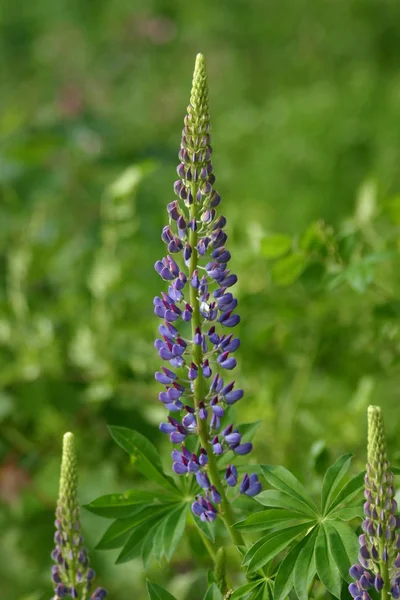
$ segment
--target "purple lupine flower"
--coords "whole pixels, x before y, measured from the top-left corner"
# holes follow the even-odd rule
[[[173,471],[179,475],[195,474],[198,485],[206,492],[193,503],[193,512],[203,520],[213,521],[217,513],[216,505],[226,502],[223,484],[229,487],[237,486],[238,477],[235,465],[230,465],[225,481],[216,480],[217,467],[216,458],[229,450],[238,456],[248,454],[252,448],[251,442],[243,442],[239,430],[231,424],[219,434],[221,422],[230,406],[243,398],[243,389],[234,388],[235,381],[224,382],[223,373],[229,374],[238,364],[234,355],[240,345],[240,339],[228,331],[239,324],[240,318],[236,311],[238,303],[231,290],[238,277],[227,267],[232,257],[227,245],[226,219],[216,211],[222,199],[214,188],[215,178],[212,167],[207,83],[203,55],[197,55],[191,97],[184,123],[177,171],[179,179],[173,184],[177,199],[167,205],[169,221],[162,230],[161,237],[167,248],[166,256],[156,262],[155,270],[168,285],[167,292],[163,291],[154,300],[154,312],[162,320],[155,346],[160,358],[167,363],[155,375],[156,380],[165,387],[158,398],[174,416],[160,425],[160,430],[169,435],[172,444],[182,445],[189,434],[200,436],[201,452],[189,457],[184,448],[173,452]],[[243,493],[253,497],[262,489],[256,475],[250,475],[242,483]]]
[[[400,535],[396,533],[399,523],[396,516],[397,504],[394,498],[393,476],[386,456],[386,441],[382,415],[380,407],[370,406],[368,410],[368,460],[366,468],[364,497],[365,496],[364,510],[365,518],[362,524],[363,534],[359,536],[360,548],[358,562],[351,567],[349,573],[356,582],[349,585],[349,592],[354,598],[361,597],[365,600],[368,595],[367,590],[374,587],[377,592],[386,591],[386,597],[389,592],[393,598],[400,598],[399,582],[400,578],[400,556],[398,551],[400,547]]]
[[[77,462],[74,438],[73,433],[65,433],[63,441],[63,449],[60,480],[59,497],[57,505],[55,525],[56,529],[54,538],[56,546],[50,555],[56,564],[50,569],[55,593],[54,600],[69,598],[76,600],[88,598],[95,575],[94,570],[89,567],[89,562],[87,551],[83,546],[83,540],[79,518],[79,505],[77,499]],[[101,600],[107,597],[107,592],[99,586],[90,597],[90,600]]]

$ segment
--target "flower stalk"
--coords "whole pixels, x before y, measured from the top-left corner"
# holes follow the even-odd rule
[[[160,425],[160,430],[169,435],[172,443],[181,447],[172,451],[173,471],[179,475],[194,475],[201,489],[192,506],[193,513],[203,521],[212,521],[219,515],[223,518],[235,544],[244,544],[241,535],[232,528],[235,518],[225,489],[238,485],[238,477],[235,465],[228,465],[224,478],[219,475],[218,459],[224,452],[231,451],[238,455],[248,454],[252,449],[252,443],[242,441],[240,432],[231,424],[221,430],[222,422],[230,406],[243,397],[243,390],[235,388],[235,381],[224,384],[223,371],[233,371],[237,361],[232,355],[239,348],[240,340],[224,330],[235,327],[241,320],[235,312],[237,302],[230,290],[238,278],[226,268],[231,256],[225,246],[227,235],[224,230],[226,218],[216,212],[221,200],[214,187],[215,179],[211,160],[210,127],[207,80],[203,55],[199,54],[196,59],[190,102],[185,119],[177,170],[179,177],[173,187],[178,199],[168,204],[169,224],[164,227],[161,236],[168,249],[168,255],[156,263],[155,268],[163,280],[169,283],[168,292],[154,299],[155,314],[164,321],[159,327],[160,337],[154,344],[161,358],[170,363],[174,370],[164,367],[154,375],[166,388],[158,397],[170,413],[168,421]],[[249,496],[255,496],[261,489],[257,476],[245,474],[239,491]],[[197,436],[200,446],[199,453],[190,452],[186,443],[188,436]]]
[[[63,440],[63,447],[60,479],[59,496],[57,504],[55,525],[56,529],[54,540],[56,545],[51,555],[55,564],[52,568],[52,578],[55,594],[51,600],[58,600],[66,598],[77,600],[104,600],[107,596],[107,592],[99,586],[91,593],[95,576],[94,570],[90,568],[87,550],[83,545],[83,540],[79,518],[79,506],[77,496],[78,473],[77,468],[77,458],[74,437],[72,433],[65,433]]]
[[[400,536],[396,531],[400,526],[400,521],[397,515],[397,504],[395,498],[394,479],[387,457],[385,432],[381,408],[377,406],[369,406],[368,411],[368,461],[366,466],[365,485],[364,493],[365,497],[364,510],[365,518],[362,524],[363,534],[359,537],[360,549],[358,562],[350,568],[350,574],[356,582],[349,585],[349,590],[354,599],[360,597],[364,600],[370,600],[369,589],[374,587],[376,591],[380,593],[383,600],[387,600],[391,597],[396,600],[400,598]]]

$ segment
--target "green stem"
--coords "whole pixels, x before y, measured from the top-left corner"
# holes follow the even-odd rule
[[[380,563],[381,575],[384,583],[383,588],[381,592],[381,600],[389,600],[390,582],[388,563],[383,561]],[[380,556],[382,557],[384,550],[384,541],[381,541],[379,545]]]
[[[204,377],[202,373],[203,354],[201,345],[193,344],[193,360],[198,368],[198,376],[194,381],[194,405],[197,415],[198,431],[202,446],[207,451],[208,461],[208,472],[211,483],[216,487],[221,496],[222,517],[235,545],[244,545],[243,539],[240,533],[235,530],[233,526],[235,519],[231,505],[227,498],[226,494],[219,475],[216,459],[209,441],[209,436],[207,428],[207,421],[198,418],[199,403],[206,397]],[[189,284],[190,294],[190,303],[193,310],[191,324],[192,322],[192,338],[193,340],[197,328],[201,328],[201,319],[199,299],[195,288]],[[197,266],[197,231],[192,229],[190,233],[189,241],[192,251],[189,268],[189,282]],[[193,203],[190,209],[190,218],[197,221],[196,191],[196,186],[192,184]]]

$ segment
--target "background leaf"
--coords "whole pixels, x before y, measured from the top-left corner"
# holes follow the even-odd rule
[[[151,582],[147,580],[147,588],[150,600],[175,600],[177,599],[173,596],[166,590],[157,584]]]
[[[315,558],[316,570],[319,578],[323,584],[334,597],[340,598],[342,583],[340,573],[333,556],[331,550],[326,527],[324,524],[319,527],[319,529],[315,545]]]

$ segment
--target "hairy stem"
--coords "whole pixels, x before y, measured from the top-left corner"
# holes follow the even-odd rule
[[[243,537],[232,527],[235,520],[231,505],[227,498],[226,494],[219,475],[216,459],[209,441],[209,437],[206,420],[202,420],[198,418],[199,402],[204,400],[206,394],[204,377],[202,371],[203,354],[201,345],[193,344],[193,360],[198,368],[198,376],[194,381],[194,403],[197,416],[198,430],[201,443],[207,452],[208,458],[208,472],[211,483],[216,487],[222,498],[221,503],[222,511],[221,515],[235,545],[244,545]],[[189,284],[190,292],[190,301],[193,311],[191,323],[192,323],[192,339],[193,341],[197,327],[202,328],[199,299],[197,294],[197,290]],[[197,230],[191,230],[189,243],[192,249],[189,270],[189,282],[193,274],[197,267]],[[197,219],[196,191],[196,186],[192,185],[192,192],[194,200],[190,210],[190,219]]]

